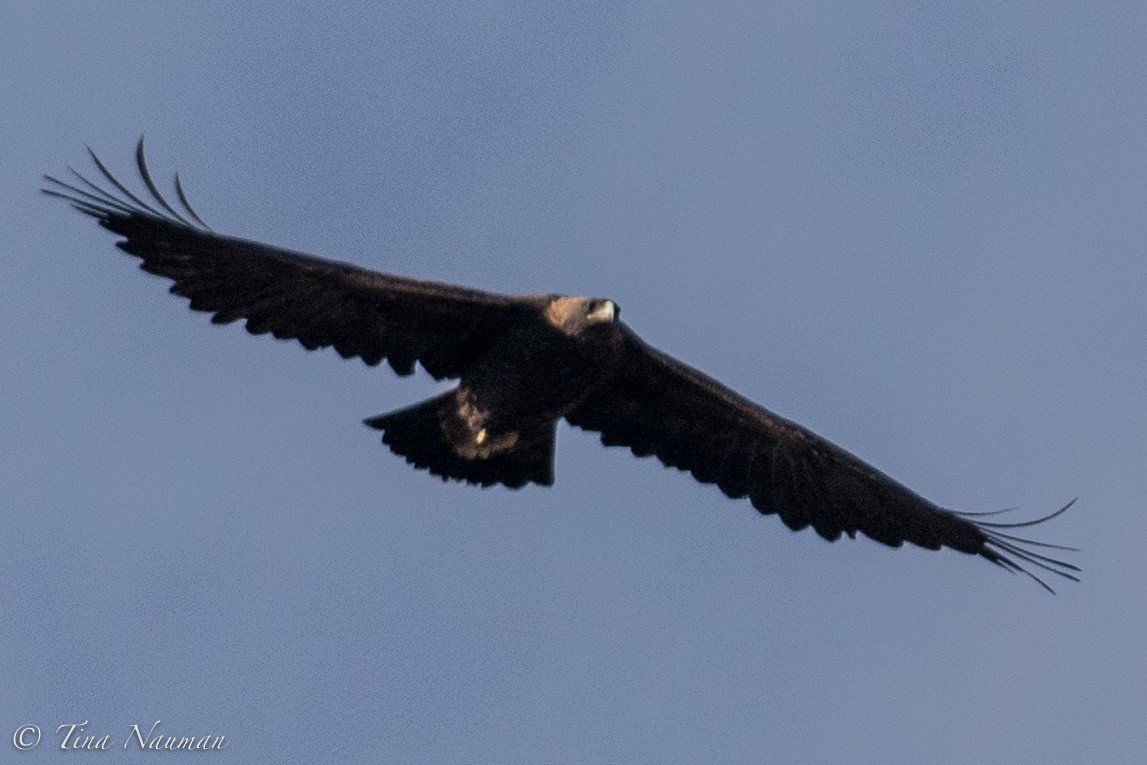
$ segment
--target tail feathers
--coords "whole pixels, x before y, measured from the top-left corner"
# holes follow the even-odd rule
[[[404,409],[363,420],[368,426],[383,431],[382,441],[411,464],[443,478],[487,486],[499,483],[511,488],[519,488],[530,482],[548,486],[553,484],[553,464],[556,420],[529,424],[514,432],[489,436],[482,430],[480,437],[460,415],[458,391],[454,390]]]

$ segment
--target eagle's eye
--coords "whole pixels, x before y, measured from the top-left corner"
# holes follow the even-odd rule
[[[591,322],[617,322],[620,312],[619,308],[612,300],[604,299],[602,300],[596,300],[591,303],[587,315],[587,319]]]

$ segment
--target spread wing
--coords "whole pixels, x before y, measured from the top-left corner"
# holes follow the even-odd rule
[[[93,152],[92,159],[107,185],[102,186],[73,171],[76,183],[67,183],[46,175],[46,194],[67,200],[78,210],[97,219],[102,226],[125,238],[116,245],[141,259],[143,270],[172,279],[171,292],[190,299],[192,309],[210,312],[215,324],[245,319],[248,332],[295,339],[308,349],[332,346],[344,357],[359,357],[368,364],[377,365],[384,357],[401,376],[412,373],[417,360],[436,378],[458,377],[493,334],[512,323],[537,314],[539,302],[530,297],[502,295],[383,273],[212,232],[189,205],[177,175],[175,181],[176,204],[170,204],[158,190],[146,166],[142,137],[136,149],[136,163],[147,192],[141,199],[115,178]]]
[[[1022,539],[1006,531],[1047,521],[1065,511],[1072,504],[1046,517],[1016,524],[983,521],[984,514],[962,514],[940,508],[834,444],[746,399],[720,383],[646,344],[624,325],[620,325],[622,362],[619,371],[566,416],[572,425],[600,432],[603,444],[629,447],[638,456],[656,455],[665,465],[691,472],[699,482],[716,484],[729,498],[747,497],[762,514],[777,514],[790,529],[799,530],[811,526],[828,541],[860,533],[894,547],[907,541],[932,550],[946,547],[981,556],[1009,570],[1027,573],[1048,590],[1047,584],[1025,569],[1025,565],[1074,580],[1078,567],[1040,554],[1031,548],[1073,549]]]

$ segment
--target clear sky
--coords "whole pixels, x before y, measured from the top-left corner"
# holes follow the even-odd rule
[[[1016,763],[1143,762],[1147,755],[1147,468],[1147,257],[1147,11],[1142,3],[417,2],[393,3],[5,3],[0,29],[0,234],[5,264],[0,296],[0,761],[60,761],[58,725],[88,721],[87,735],[111,734],[104,762],[119,761],[132,723],[179,735],[226,735],[229,745],[212,762],[535,762]],[[644,338],[854,452],[941,505],[977,512],[1017,506],[1017,520],[1047,513],[1077,495],[1078,505],[1031,536],[1081,547],[1082,584],[1058,583],[1058,596],[968,556],[798,534],[674,470],[561,427],[554,488],[514,491],[442,484],[390,454],[360,420],[428,397],[441,386],[207,322],[116,250],[107,232],[37,191],[40,174],[86,166],[85,143],[127,177],[140,132],[158,177],[179,169],[194,205],[214,229],[382,269],[497,290],[609,295]],[[16,753],[11,736],[29,723],[44,731],[36,751]]]

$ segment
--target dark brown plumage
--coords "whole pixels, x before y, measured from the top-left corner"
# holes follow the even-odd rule
[[[244,319],[249,332],[296,339],[307,349],[331,346],[341,354],[377,366],[384,358],[399,375],[410,375],[418,362],[436,379],[459,379],[458,387],[412,407],[365,420],[396,454],[440,477],[484,485],[552,484],[556,422],[563,417],[577,427],[600,432],[603,444],[629,447],[638,456],[655,455],[666,465],[690,472],[699,482],[715,484],[730,498],[746,497],[763,514],[777,514],[793,531],[811,526],[829,541],[859,533],[894,547],[909,542],[930,549],[945,547],[976,555],[1047,585],[1026,566],[1077,581],[1077,566],[1037,553],[1036,548],[1069,549],[1012,536],[1010,530],[1048,521],[1068,508],[1028,522],[1001,523],[940,508],[836,445],[742,397],[711,378],[649,346],[619,319],[612,300],[551,295],[503,295],[373,271],[212,232],[192,209],[176,176],[176,206],[164,200],[148,172],[141,138],[135,157],[150,200],[135,195],[91,155],[109,187],[103,187],[74,172],[74,184],[47,177],[47,194],[64,199],[122,238],[116,245],[141,259],[142,269],[172,279],[171,292],[190,299],[191,308],[211,313],[216,324]]]

